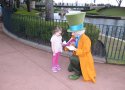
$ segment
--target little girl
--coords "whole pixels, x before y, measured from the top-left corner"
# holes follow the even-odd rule
[[[53,31],[53,34],[50,41],[51,41],[51,46],[53,54],[52,61],[52,71],[55,72],[56,72],[61,69],[58,63],[58,60],[60,55],[62,51],[62,34],[61,36],[62,32],[62,28],[58,26],[56,26]]]

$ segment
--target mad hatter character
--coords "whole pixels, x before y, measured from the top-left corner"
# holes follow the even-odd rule
[[[70,45],[71,46],[67,46],[68,49],[72,51],[73,51],[73,55],[70,58],[70,63],[68,69],[69,71],[73,71],[76,72],[72,75],[69,75],[69,79],[75,80],[79,78],[82,74],[84,81],[91,81],[95,83],[96,82],[95,77],[96,77],[96,73],[95,71],[93,58],[91,52],[91,41],[87,35],[85,35],[85,30],[83,22],[84,23],[85,14],[87,13],[83,12],[78,12],[80,13],[70,13],[66,14],[66,18],[68,22],[69,25],[69,29],[66,31],[73,33],[71,34],[75,36],[75,42],[74,46]]]

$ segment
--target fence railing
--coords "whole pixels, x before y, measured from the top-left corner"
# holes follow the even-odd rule
[[[109,60],[106,60],[110,63],[115,62],[112,60],[116,60],[118,64],[119,63],[123,62],[121,61],[122,59],[124,63],[125,59],[125,28],[124,26],[120,26],[106,25],[97,25],[98,29],[99,27],[101,32],[100,33],[99,40],[104,44],[106,51],[106,58]]]
[[[67,22],[64,20],[57,20],[45,21],[45,19],[40,17],[28,16],[24,15],[10,14],[12,13],[11,9],[10,11],[3,10],[3,19],[4,25],[8,31],[12,33],[21,38],[32,41],[37,43],[46,45],[50,46],[51,31],[53,27],[59,25],[60,27],[61,25],[64,30],[63,39],[68,40],[70,37],[70,35],[71,34],[67,33],[66,29],[68,28]],[[94,56],[95,55],[101,57],[105,57],[107,62],[108,63],[125,64],[125,27],[123,26],[119,26],[105,25],[95,25],[91,27],[91,33],[95,33],[95,27],[96,26],[96,29],[98,29],[100,30],[99,39],[98,37],[98,42],[94,44],[92,52]]]

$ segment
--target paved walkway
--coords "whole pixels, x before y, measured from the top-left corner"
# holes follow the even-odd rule
[[[114,65],[106,64],[95,63],[95,66],[97,74],[97,79],[96,77],[97,82],[94,84],[90,82],[84,82],[82,81],[82,77],[79,79],[74,81],[68,79],[68,75],[73,74],[67,71],[67,67],[69,62],[68,58],[61,56],[60,61],[61,62],[59,62],[62,68],[62,70],[57,73],[53,73],[51,70],[51,53],[46,52],[29,46],[23,44],[7,36],[3,33],[1,27],[1,23],[0,26],[0,90],[125,90],[125,66]]]

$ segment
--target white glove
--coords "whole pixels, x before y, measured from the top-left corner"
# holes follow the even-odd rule
[[[66,41],[63,41],[64,46],[66,43],[67,45]]]
[[[66,46],[69,50],[74,51],[77,49],[73,46],[71,44],[70,46]]]

